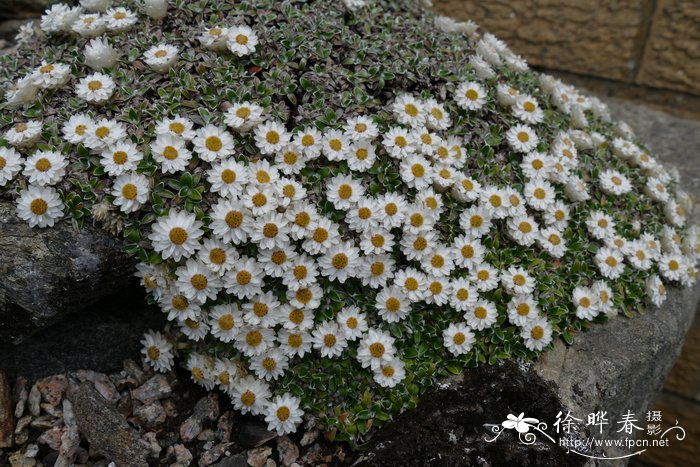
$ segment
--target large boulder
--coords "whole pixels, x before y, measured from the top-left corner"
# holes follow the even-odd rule
[[[32,229],[22,220],[17,217],[14,204],[0,199],[0,223],[2,230],[0,237],[0,275],[3,279],[0,283],[0,343],[9,340],[17,341],[34,329],[55,322],[61,315],[82,309],[94,303],[101,298],[119,291],[127,285],[133,276],[134,260],[124,252],[123,243],[110,234],[89,224],[77,232],[69,222],[61,222],[51,229]]]
[[[502,465],[506,463],[538,465],[582,465],[588,459],[567,451],[540,434],[533,445],[522,444],[512,430],[507,430],[493,443],[486,441],[493,438],[492,424],[499,425],[510,414],[536,418],[548,425],[546,432],[551,435],[555,432],[552,425],[561,410],[563,418],[568,412],[581,420],[572,431],[575,439],[602,437],[586,425],[587,414],[605,410],[610,424],[602,435],[609,439],[621,439],[628,435],[616,424],[629,411],[636,415],[637,425],[646,426],[646,413],[679,353],[700,301],[700,285],[690,289],[672,290],[662,307],[649,309],[644,313],[631,319],[621,316],[612,317],[605,325],[595,326],[568,347],[560,340],[533,365],[506,364],[467,371],[455,377],[439,381],[416,408],[403,414],[383,429],[371,440],[358,465],[395,465],[396,458],[407,459],[409,465]],[[685,188],[700,198],[700,168],[694,155],[700,145],[700,123],[673,117],[665,113],[612,98],[610,105],[615,117],[627,121],[665,163],[675,165],[681,173]],[[629,455],[639,449],[612,448],[585,450],[586,455],[614,457]],[[610,460],[591,461],[610,466]],[[671,444],[682,442],[671,437]],[[617,461],[624,464],[629,458]]]
[[[3,0],[1,9],[0,10],[0,19],[30,18],[40,16],[46,8],[52,4],[57,3],[57,0]]]

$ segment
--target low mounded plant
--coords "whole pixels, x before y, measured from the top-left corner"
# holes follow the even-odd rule
[[[700,232],[685,225],[694,202],[678,186],[678,173],[665,169],[624,124],[612,123],[606,105],[547,75],[538,74],[491,34],[479,34],[475,25],[437,17],[413,1],[146,0],[142,3],[83,0],[78,8],[57,4],[44,14],[39,28],[28,24],[19,32],[19,53],[0,57],[4,96],[0,118],[0,187],[30,226],[49,227],[66,218],[79,227],[90,218],[124,239],[129,251],[140,258],[137,275],[169,321],[164,330],[144,336],[143,358],[161,372],[170,369],[178,356],[200,386],[225,390],[238,410],[260,415],[279,433],[293,432],[302,419],[326,429],[338,439],[357,441],[372,427],[413,406],[437,376],[506,359],[532,360],[559,338],[570,344],[577,333],[620,312],[629,316],[664,301],[668,284],[689,286],[696,280]]]

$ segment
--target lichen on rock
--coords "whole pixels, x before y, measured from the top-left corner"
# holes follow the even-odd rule
[[[647,303],[661,304],[668,285],[690,285],[695,281],[700,231],[686,225],[694,201],[679,187],[678,174],[661,166],[625,124],[612,123],[604,104],[548,76],[535,73],[501,41],[475,27],[432,15],[414,1],[171,1],[163,17],[162,2],[147,0],[143,11],[134,2],[84,1],[82,7],[54,6],[41,19],[42,34],[26,33],[18,55],[0,57],[6,87],[0,120],[3,130],[0,177],[4,195],[17,201],[18,214],[33,226],[49,228],[65,217],[79,226],[89,217],[124,238],[129,252],[139,256],[138,277],[171,322],[163,331],[145,335],[143,357],[157,369],[166,370],[180,357],[198,384],[227,392],[237,410],[262,416],[280,435],[293,431],[302,420],[325,427],[339,439],[354,440],[415,403],[437,375],[507,359],[532,360],[557,337],[565,340],[619,312],[632,316]]]

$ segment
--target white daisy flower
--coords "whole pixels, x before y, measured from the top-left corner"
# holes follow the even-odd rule
[[[686,261],[684,257],[679,253],[662,254],[658,259],[659,270],[662,277],[670,281],[676,281],[680,280],[687,268]]]
[[[551,157],[545,153],[541,153],[536,151],[532,151],[525,156],[520,164],[520,167],[524,176],[531,179],[534,178],[540,178],[544,179],[548,177],[552,169],[553,161]]]
[[[475,304],[478,297],[477,291],[470,281],[464,278],[459,278],[457,279],[453,279],[451,283],[449,302],[451,307],[460,312],[465,312],[471,308]]]
[[[239,331],[235,339],[235,345],[238,350],[242,352],[245,356],[249,357],[262,354],[274,345],[276,337],[272,329],[254,326],[243,326]]]
[[[497,321],[497,311],[496,306],[491,302],[480,298],[471,309],[464,314],[465,321],[472,329],[481,330],[491,327]]]
[[[362,281],[363,285],[373,288],[378,288],[385,287],[394,274],[395,262],[390,255],[370,255],[362,257],[358,265],[356,276]]]
[[[258,260],[265,273],[273,277],[284,278],[286,272],[290,270],[293,267],[293,263],[299,255],[288,241],[279,246],[271,249],[263,249],[259,251]]]
[[[459,173],[450,166],[446,164],[437,164],[434,169],[433,184],[441,191],[451,188],[456,182],[458,178]]]
[[[17,212],[19,217],[28,222],[30,227],[53,227],[56,220],[63,216],[63,203],[58,193],[54,188],[41,186],[29,185],[26,190],[20,191],[17,203]]]
[[[410,204],[406,212],[404,231],[405,233],[416,234],[434,229],[434,225],[437,219],[434,216],[428,209],[418,204]]]
[[[300,400],[292,395],[286,393],[281,396],[277,396],[266,405],[265,410],[265,420],[268,424],[268,430],[276,432],[279,437],[296,431],[296,427],[300,424],[302,420],[303,412],[300,408]]]
[[[190,378],[196,383],[202,386],[207,390],[211,390],[215,385],[213,371],[213,361],[210,357],[192,352],[194,353],[190,354],[185,367],[190,371]]]
[[[540,317],[529,321],[521,327],[521,336],[523,339],[526,347],[531,350],[538,351],[543,349],[551,343],[552,339],[552,329],[550,323],[544,318]]]
[[[252,223],[249,230],[251,241],[258,245],[262,248],[269,249],[284,245],[289,241],[288,233],[287,220],[284,215],[276,212],[271,212],[264,215],[257,217]]]
[[[393,127],[387,131],[384,135],[382,143],[385,149],[389,154],[392,157],[396,159],[403,159],[416,152],[416,148],[414,145],[414,141],[409,130],[399,127]]]
[[[227,359],[217,358],[214,362],[214,367],[212,373],[218,387],[226,393],[230,393],[234,381],[238,373],[238,361]]]
[[[90,128],[94,123],[89,115],[85,114],[77,114],[72,116],[63,124],[62,129],[63,137],[69,142],[76,145],[82,143],[85,139]]]
[[[560,200],[556,200],[548,210],[544,212],[544,221],[547,226],[553,227],[558,229],[563,232],[566,228],[570,219],[570,209],[568,205]]]
[[[655,255],[650,251],[646,242],[640,240],[628,242],[627,249],[627,259],[630,264],[637,269],[642,270],[648,270],[652,266]]]
[[[15,36],[15,42],[21,47],[25,46],[36,36],[40,36],[36,29],[33,21],[29,21],[19,27]]]
[[[648,300],[656,307],[660,307],[665,301],[667,297],[667,290],[665,286],[661,280],[658,275],[654,275],[649,277],[645,283],[645,288]]]
[[[618,250],[607,247],[602,247],[596,252],[595,259],[596,265],[604,277],[611,279],[615,279],[619,277],[624,270],[624,257]]]
[[[566,244],[562,232],[552,227],[547,227],[540,230],[538,241],[541,247],[549,253],[553,258],[561,258],[567,250]]]
[[[437,131],[449,129],[452,124],[451,118],[444,106],[434,99],[429,99],[424,102],[424,107],[426,118],[426,126],[431,129]]]
[[[529,206],[538,211],[547,211],[556,200],[553,186],[545,180],[537,178],[527,182],[524,188],[524,196]]]
[[[428,275],[437,276],[448,276],[454,268],[455,266],[452,256],[452,251],[443,245],[438,245],[426,254],[421,261],[421,267]]]
[[[277,153],[275,157],[275,163],[279,168],[280,171],[286,175],[295,175],[300,173],[305,166],[307,159],[303,152],[296,143],[291,143],[283,150]]]
[[[70,31],[70,27],[81,13],[81,9],[77,7],[72,8],[65,4],[55,4],[45,11],[41,18],[41,30],[47,33],[60,32],[58,31],[68,32]]]
[[[370,368],[375,369],[389,362],[394,358],[396,351],[394,344],[395,339],[386,332],[375,328],[370,328],[367,333],[361,337],[357,352],[357,358],[363,368]]]
[[[342,242],[330,248],[319,258],[318,263],[321,273],[330,280],[336,280],[343,284],[349,278],[355,277],[357,266],[359,262],[359,250],[350,242]]]
[[[281,348],[290,359],[296,356],[301,357],[311,352],[312,343],[310,334],[305,331],[293,329],[281,329],[278,333],[277,337]]]
[[[509,199],[505,190],[494,186],[484,186],[480,192],[480,198],[481,204],[487,211],[490,217],[497,219],[503,219],[509,215]]]
[[[485,249],[478,238],[475,238],[469,235],[462,235],[455,238],[453,242],[453,257],[456,265],[465,268],[473,268],[484,262]]]
[[[405,372],[404,364],[401,360],[394,358],[387,362],[381,364],[378,368],[374,369],[374,381],[381,386],[390,388],[394,387],[404,380],[406,375]]]
[[[427,276],[426,282],[428,283],[424,295],[424,301],[429,304],[433,304],[441,306],[449,302],[451,294],[451,284],[448,277],[436,276]]]
[[[482,237],[488,233],[492,225],[490,212],[485,206],[480,205],[478,206],[473,206],[463,211],[460,217],[460,225],[466,234],[474,238],[478,238]]]
[[[91,149],[97,151],[101,151],[113,144],[126,138],[127,135],[125,126],[121,123],[112,120],[104,119],[94,122],[89,128],[84,140],[84,144]]]
[[[598,296],[597,306],[600,312],[604,313],[609,316],[613,316],[617,314],[617,310],[613,302],[613,292],[607,282],[601,280],[594,282],[591,288],[592,292]]]
[[[91,13],[93,14],[81,14],[71,26],[72,31],[84,37],[95,37],[104,33],[106,29],[105,23],[100,14]]]
[[[160,135],[151,145],[151,151],[156,162],[160,164],[161,172],[165,174],[181,172],[186,169],[193,154],[186,148],[186,141],[181,138],[168,135]]]
[[[187,212],[171,209],[168,215],[159,218],[152,228],[152,231],[148,238],[151,240],[153,249],[160,254],[164,259],[173,258],[175,261],[192,256],[199,247],[199,239],[203,234],[202,228],[204,224],[197,220],[195,215]]]
[[[359,246],[363,253],[367,255],[372,254],[380,254],[390,252],[392,251],[394,244],[394,236],[389,231],[384,229],[381,227],[374,227],[366,230],[362,232]]]
[[[179,322],[180,330],[189,340],[196,341],[203,340],[209,333],[210,329],[205,317],[201,316],[198,316],[194,319],[187,319]]]
[[[526,294],[513,296],[508,305],[507,312],[509,321],[513,324],[519,326],[523,326],[528,322],[539,317],[540,311],[537,303],[532,295]]]
[[[564,186],[565,194],[571,201],[576,202],[581,202],[590,199],[590,195],[588,192],[587,184],[583,180],[577,176],[571,176]]]
[[[422,300],[427,288],[427,279],[425,274],[411,267],[397,271],[394,277],[393,284],[401,289],[411,302],[417,302]]]
[[[317,309],[320,305],[323,294],[321,287],[316,284],[312,284],[306,287],[287,291],[287,299],[292,306],[310,309]]]
[[[139,151],[136,145],[127,140],[122,140],[110,145],[101,152],[101,163],[106,173],[111,176],[118,176],[126,173],[135,171],[139,163],[143,158],[143,153]]]
[[[410,302],[407,297],[399,287],[395,286],[391,286],[382,289],[376,296],[375,306],[380,317],[387,322],[392,323],[398,322],[404,319],[411,311]]]
[[[277,318],[275,311],[281,304],[272,292],[267,292],[255,296],[248,302],[243,305],[243,309],[245,313],[244,318],[247,324],[266,327],[273,327],[276,323]]]
[[[233,129],[240,132],[246,132],[252,129],[262,122],[264,109],[260,106],[251,102],[245,101],[238,103],[233,103],[226,111],[224,117],[224,122]]]
[[[57,89],[62,87],[67,84],[71,77],[71,70],[68,65],[57,63],[50,63],[43,60],[40,65],[32,72],[31,77],[34,85],[42,89]]]
[[[511,187],[506,187],[503,191],[508,201],[507,205],[508,205],[507,211],[509,216],[514,217],[524,215],[526,214],[526,210],[525,201],[522,195],[515,189]]]
[[[114,67],[119,57],[119,53],[117,49],[112,46],[107,40],[104,39],[94,38],[85,46],[84,53],[85,64],[89,67],[96,71]]]
[[[678,233],[677,230],[670,226],[666,225],[662,227],[661,238],[662,251],[669,253],[675,253],[680,251],[682,244],[682,239]]]
[[[160,301],[164,293],[167,282],[165,276],[165,272],[162,267],[158,267],[148,264],[140,263],[136,265],[137,271],[134,275],[140,279],[140,283],[146,290],[150,294],[157,300]]]
[[[273,347],[264,352],[264,353],[252,356],[250,360],[250,369],[254,372],[257,377],[264,379],[268,381],[277,379],[284,374],[284,371],[289,367],[289,360],[281,348]]]
[[[203,303],[209,299],[214,301],[222,287],[222,283],[218,275],[210,270],[207,266],[195,259],[188,259],[186,263],[178,268],[175,272],[177,279],[176,285],[179,291],[190,300],[201,303]]]
[[[302,254],[297,256],[290,261],[289,267],[285,272],[283,276],[283,284],[289,288],[294,290],[306,287],[316,283],[318,274],[319,274],[318,267],[312,257]]]
[[[530,294],[534,291],[536,284],[535,280],[524,268],[512,266],[505,271],[501,272],[500,279],[501,279],[501,283],[508,293],[515,295],[526,294]]]
[[[337,210],[344,210],[349,208],[361,198],[364,196],[364,187],[350,176],[339,175],[332,178],[327,182],[326,193],[326,197],[334,206]]]
[[[354,341],[361,337],[368,329],[368,323],[365,314],[361,312],[359,308],[355,306],[347,306],[340,310],[336,316],[336,320],[347,341]]]
[[[469,276],[469,280],[474,284],[478,291],[483,292],[489,291],[498,287],[499,279],[499,270],[485,262],[482,263],[474,266]]]
[[[148,200],[150,192],[149,179],[142,175],[134,173],[126,173],[119,176],[115,179],[111,193],[114,198],[113,204],[119,207],[121,211],[128,214],[139,210]]]
[[[481,184],[472,178],[462,174],[458,174],[456,182],[452,187],[451,193],[458,201],[465,202],[471,202],[479,199],[481,192]]]
[[[244,414],[249,413],[253,415],[257,415],[265,412],[269,403],[270,393],[269,384],[250,375],[238,379],[233,383],[231,391],[231,399],[235,408]]]
[[[685,207],[677,202],[675,199],[672,199],[664,204],[664,213],[668,222],[674,226],[681,227],[685,226],[687,213]]]
[[[404,221],[408,204],[405,198],[401,195],[397,193],[385,193],[377,198],[376,201],[381,221],[386,228],[393,228],[400,227]]]
[[[313,255],[325,253],[332,247],[340,242],[339,226],[325,217],[320,217],[313,228],[307,231],[306,235],[306,239],[302,245],[304,250]]]
[[[345,221],[350,229],[356,232],[363,232],[369,229],[372,229],[380,225],[380,213],[376,202],[369,198],[361,198],[352,206],[346,211]]]
[[[207,172],[207,181],[211,184],[210,191],[219,194],[223,197],[233,198],[239,196],[248,182],[249,176],[248,170],[246,166],[238,162],[233,158],[229,158],[213,163],[211,168]]]
[[[4,186],[14,178],[22,169],[22,164],[23,162],[20,153],[13,148],[0,147],[0,187]]]
[[[196,136],[193,141],[194,149],[202,160],[209,162],[213,162],[217,159],[226,157],[234,153],[234,142],[232,136],[225,130],[212,125],[207,125],[196,132]]]
[[[377,125],[370,117],[364,116],[356,116],[348,120],[343,128],[345,135],[353,141],[371,141],[378,137],[379,133],[379,129]]]
[[[237,245],[246,242],[249,236],[253,220],[252,214],[241,202],[234,199],[221,199],[218,203],[212,206],[212,210],[209,215],[213,222],[208,226],[214,235],[225,242],[231,242]]]
[[[116,87],[114,82],[111,77],[101,73],[93,73],[80,80],[76,86],[76,95],[87,102],[93,104],[102,104],[111,98]]]
[[[433,182],[434,173],[433,168],[430,163],[423,156],[412,154],[407,157],[402,159],[400,163],[400,173],[402,181],[409,187],[418,190],[424,190],[431,186]]]
[[[155,132],[157,136],[170,136],[183,139],[187,141],[191,141],[195,137],[196,133],[193,129],[194,125],[192,121],[183,117],[178,116],[171,118],[167,118],[158,122],[156,125]]]
[[[350,143],[346,157],[349,168],[354,171],[364,172],[370,169],[374,164],[377,158],[374,145],[368,140],[360,140]]]
[[[216,51],[222,51],[227,49],[228,33],[228,29],[220,26],[212,26],[214,27],[205,28],[201,35],[197,38],[205,48]]]
[[[526,95],[520,95],[516,100],[512,108],[513,115],[524,123],[533,125],[542,122],[544,118],[544,114],[537,101],[532,96]]]
[[[11,145],[20,148],[28,148],[34,145],[40,140],[43,127],[42,122],[35,120],[30,120],[30,121],[18,123],[5,132],[4,137]]]
[[[586,225],[589,232],[595,239],[602,240],[615,236],[616,234],[615,228],[616,224],[613,217],[601,211],[594,211],[590,213],[589,217],[586,221]]]
[[[145,333],[141,342],[143,347],[141,352],[144,356],[144,360],[154,369],[159,372],[166,372],[172,369],[174,362],[173,348],[172,344],[163,337],[160,333],[149,330]]]
[[[474,334],[466,323],[451,323],[443,332],[443,346],[452,354],[458,356],[468,353],[472,348],[476,340]]]
[[[506,133],[506,139],[513,150],[520,153],[529,153],[537,148],[539,139],[534,130],[528,126],[519,124],[512,127]]]
[[[275,153],[283,150],[290,142],[290,136],[281,122],[267,121],[257,126],[254,131],[256,147],[258,147],[262,154],[275,154]]]
[[[397,97],[391,107],[392,112],[395,118],[399,123],[413,127],[417,127],[421,125],[425,122],[425,112],[421,101],[408,94],[402,94]]]
[[[235,295],[240,299],[249,299],[261,293],[264,282],[264,274],[255,259],[245,256],[241,256],[232,269],[228,271],[224,277],[224,284],[227,293]]]
[[[311,329],[314,324],[314,313],[312,309],[308,309],[301,307],[297,307],[287,304],[279,308],[279,315],[278,323],[281,324],[284,329],[305,331]]]
[[[54,185],[63,179],[68,162],[61,153],[54,151],[38,151],[26,159],[23,174],[28,180],[30,184],[41,186]]]
[[[233,341],[239,333],[244,324],[242,312],[237,304],[222,304],[214,307],[210,310],[208,318],[209,319],[210,333],[221,342],[227,343]]]
[[[619,172],[614,170],[606,170],[599,175],[599,181],[601,190],[608,194],[617,196],[628,193],[632,190],[632,186],[630,180]]]
[[[670,200],[670,194],[668,189],[665,184],[659,178],[655,177],[649,177],[645,185],[645,193],[651,198],[656,201],[664,203]]]
[[[454,98],[460,108],[469,111],[475,111],[481,109],[486,104],[487,92],[485,88],[478,82],[463,82],[456,88]]]
[[[307,202],[296,202],[287,208],[284,214],[289,221],[291,230],[289,235],[295,240],[300,240],[304,238],[311,229],[315,229],[316,223],[320,218],[320,217],[314,206]]]
[[[404,234],[401,240],[401,250],[408,260],[422,259],[434,246],[437,246],[436,233],[432,231],[426,231],[419,234]]]
[[[312,339],[313,347],[320,351],[322,357],[331,358],[339,357],[347,346],[345,335],[337,323],[333,321],[327,321],[318,325],[312,333]]]
[[[350,150],[350,139],[340,130],[332,129],[324,133],[321,147],[323,153],[329,161],[334,161],[345,160]]]
[[[537,240],[539,233],[539,227],[534,218],[527,215],[522,215],[509,218],[507,222],[508,234],[515,242],[522,246],[530,246]]]
[[[128,30],[137,23],[138,19],[137,14],[123,7],[116,8],[111,8],[105,12],[105,23],[108,30],[112,32],[123,32]]]
[[[426,209],[429,215],[433,219],[438,219],[444,210],[444,205],[442,195],[432,190],[426,190],[418,193],[415,198],[416,204]]]
[[[201,308],[199,303],[189,300],[173,286],[165,290],[159,303],[160,306],[163,312],[167,314],[167,319],[170,321],[183,321],[187,319],[196,319],[201,313]]]
[[[600,312],[599,305],[599,295],[593,290],[591,288],[578,286],[572,291],[572,301],[576,308],[576,316],[581,319],[591,320],[597,316]]]
[[[229,28],[228,31],[227,45],[229,50],[236,56],[241,57],[248,55],[254,52],[259,41],[257,35],[250,27],[243,25],[239,26],[234,26]]]
[[[499,84],[497,87],[497,100],[500,105],[504,107],[509,107],[515,105],[520,94],[518,90],[506,84]]]

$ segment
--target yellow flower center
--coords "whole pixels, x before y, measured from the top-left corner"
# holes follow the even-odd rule
[[[188,306],[189,302],[186,297],[180,295],[179,295],[172,297],[171,304],[175,310],[181,311],[185,310]]]
[[[189,237],[187,232],[184,228],[178,227],[174,227],[176,228],[171,229],[169,233],[169,238],[171,242],[175,245],[181,245],[185,243]]]
[[[75,127],[75,130],[74,130],[77,135],[82,136],[86,133],[87,127],[88,126],[80,124]]]
[[[154,56],[157,58],[163,58],[167,56],[167,52],[164,50],[159,50],[155,52]]]
[[[676,260],[670,260],[668,263],[668,267],[671,271],[675,271],[679,269],[680,265],[679,264]]]
[[[160,355],[160,350],[155,346],[149,346],[147,350],[147,354],[149,358],[149,359],[154,361],[159,359]]]
[[[222,315],[218,320],[218,324],[221,330],[226,331],[228,331],[232,329],[235,323],[234,324],[234,319],[232,315],[228,314],[226,315]]]
[[[296,214],[295,219],[295,224],[301,227],[306,227],[310,224],[311,220],[311,219],[310,215],[306,212],[300,212]]]
[[[368,128],[366,124],[364,123],[356,123],[354,128],[357,132],[362,133],[366,132]]]
[[[110,135],[110,129],[107,127],[101,126],[103,127],[99,127],[95,130],[95,134],[98,138],[103,139]]]
[[[246,335],[246,342],[249,346],[253,347],[257,347],[261,343],[263,338],[261,333],[257,330],[251,330],[253,331],[249,331]]]
[[[457,290],[456,295],[457,299],[461,301],[465,301],[468,300],[470,295],[468,289],[464,288],[461,288]]]
[[[213,152],[217,152],[221,150],[223,146],[223,142],[222,141],[219,137],[215,136],[209,136],[205,141],[205,145],[208,150]]]
[[[349,259],[347,255],[343,253],[339,253],[335,255],[334,255],[331,261],[331,263],[335,269],[337,269],[341,270],[347,267],[348,263],[349,263]]]
[[[476,101],[479,97],[479,95],[477,91],[473,89],[468,89],[465,94],[465,97],[470,100],[472,101]]]
[[[469,245],[466,245],[461,248],[461,254],[463,258],[468,259],[473,258],[475,252],[473,246]]]
[[[529,101],[526,101],[523,105],[523,109],[527,112],[533,112],[536,110],[536,106],[533,102]]]
[[[346,200],[350,198],[352,196],[353,192],[352,187],[348,184],[341,184],[338,189],[337,191],[340,198],[341,199]]]
[[[293,323],[297,325],[301,324],[303,322],[304,318],[304,313],[302,310],[298,309],[293,309],[289,314],[289,320]]]
[[[526,303],[521,303],[517,305],[516,310],[518,315],[521,316],[525,316],[529,315],[530,311],[530,306]]]
[[[319,227],[315,229],[313,236],[314,241],[318,242],[316,243],[321,243],[325,242],[328,238],[329,234],[327,230],[321,227]]]
[[[179,122],[174,122],[169,124],[169,130],[174,133],[179,135],[183,134],[186,128],[184,124]]]
[[[444,118],[444,114],[443,113],[439,108],[435,107],[431,109],[430,113],[432,117],[439,121],[443,119]]]
[[[376,262],[371,265],[370,270],[372,275],[376,277],[380,276],[384,273],[385,267],[384,263],[382,262]]]
[[[395,138],[395,144],[400,148],[404,148],[408,145],[408,141],[407,140],[404,136],[398,136],[396,137]]]
[[[252,275],[250,272],[246,271],[239,271],[236,276],[237,283],[242,286],[248,285],[251,281],[252,279]]]
[[[365,148],[358,148],[356,152],[356,157],[357,159],[362,161],[366,160],[369,154],[367,149]]]
[[[280,140],[280,136],[278,132],[272,130],[267,132],[265,137],[267,142],[270,144],[278,144]]]
[[[271,177],[269,173],[267,171],[263,170],[258,170],[256,174],[256,179],[259,183],[263,184],[268,183],[271,181]]]
[[[530,137],[528,133],[524,131],[520,131],[517,135],[517,139],[522,143],[527,143],[530,139]]]
[[[543,338],[544,334],[544,329],[540,326],[534,326],[531,331],[531,335],[532,339],[537,340],[539,340]]]
[[[39,69],[42,74],[47,74],[52,72],[55,68],[53,64],[48,64],[43,66]]]
[[[389,378],[393,377],[395,373],[395,369],[394,368],[389,366],[384,366],[386,367],[382,367],[382,373],[385,377]]]
[[[584,308],[586,308],[590,307],[591,303],[590,299],[587,297],[582,297],[579,301],[579,305]]]
[[[329,145],[332,150],[337,152],[341,150],[343,145],[342,144],[341,140],[335,138],[329,141]]]
[[[34,200],[30,204],[30,209],[32,213],[39,216],[47,213],[48,207],[48,203],[44,200],[39,198]]]
[[[305,147],[309,147],[315,144],[315,140],[313,136],[308,134],[306,134],[302,137],[301,141],[303,146]]]
[[[119,11],[118,11],[113,14],[113,18],[116,20],[121,20],[126,19],[127,16],[125,12]]]
[[[122,165],[126,163],[128,160],[128,156],[126,152],[122,151],[117,151],[113,153],[113,162],[118,165]]]
[[[247,45],[249,40],[249,39],[246,35],[242,34],[238,34],[235,38],[236,43],[240,45]]]
[[[273,371],[277,367],[277,363],[275,359],[273,358],[268,357],[264,359],[263,358],[262,364],[263,368],[267,371],[269,372]]]
[[[605,261],[608,266],[612,267],[616,267],[618,263],[618,261],[612,256],[608,256]]]
[[[524,221],[519,224],[518,228],[522,233],[527,234],[531,232],[532,231],[532,227],[530,223],[525,221]]]
[[[287,342],[288,340],[288,345],[293,348],[298,348],[303,344],[303,340],[300,334],[290,334],[288,337]]]
[[[175,147],[171,146],[166,146],[163,151],[163,157],[170,161],[177,159],[178,155],[179,155],[178,151]]]
[[[191,372],[192,378],[196,381],[200,381],[204,378],[204,374],[201,368],[196,367],[191,370]]]
[[[413,104],[409,103],[404,106],[404,110],[406,114],[412,117],[416,117],[418,114],[418,108]]]
[[[413,242],[413,246],[415,250],[419,251],[423,251],[428,247],[428,243],[425,237],[419,237]]]
[[[376,343],[372,343],[369,347],[370,354],[375,358],[380,358],[384,355],[385,351],[385,348],[383,344],[378,342],[374,342]]]
[[[535,170],[539,170],[543,168],[544,164],[542,160],[538,159],[536,159],[532,161],[531,165]]]
[[[283,422],[287,420],[290,416],[290,410],[287,406],[282,406],[277,409],[276,414],[277,418],[281,421]]]
[[[357,328],[359,323],[358,322],[357,318],[353,317],[351,317],[346,320],[346,326],[350,329],[355,329]]]
[[[525,285],[526,281],[526,279],[523,275],[519,274],[518,274],[513,277],[513,281],[515,285],[520,286],[521,286]]]
[[[622,180],[618,177],[617,176],[613,176],[611,179],[611,180],[616,186],[620,186],[622,184]]]
[[[399,300],[394,297],[391,297],[387,299],[385,303],[386,309],[390,312],[394,313],[399,311],[401,306],[401,304]]]
[[[51,169],[52,166],[50,161],[46,158],[41,158],[36,161],[35,167],[36,169],[37,170],[41,172],[45,172]]]
[[[283,160],[285,164],[289,165],[293,165],[297,162],[298,158],[297,154],[293,151],[287,151],[283,156]]]
[[[265,205],[267,202],[267,197],[262,193],[256,193],[252,198],[253,205],[257,207],[261,207]]]
[[[252,111],[247,107],[240,107],[240,108],[236,110],[235,114],[238,118],[245,119],[246,119],[251,115]]]
[[[496,195],[492,195],[489,199],[490,204],[495,208],[498,208],[502,206],[502,200],[500,196]]]
[[[193,287],[198,290],[203,290],[207,287],[208,283],[208,280],[206,276],[202,274],[196,274],[192,276],[191,281],[190,281]]]
[[[313,293],[307,288],[303,289],[301,289],[296,292],[295,297],[300,303],[305,304],[309,303],[312,299],[313,297]]]
[[[225,217],[225,221],[229,228],[234,229],[240,227],[244,219],[244,214],[239,211],[231,210],[233,211],[229,211]]]
[[[477,278],[481,281],[485,281],[489,279],[490,278],[490,274],[487,270],[481,269],[483,270],[479,270],[477,274]]]
[[[255,404],[256,398],[255,394],[252,391],[248,390],[241,394],[240,398],[241,402],[246,406],[249,407]]]
[[[550,234],[548,238],[548,240],[552,245],[557,246],[561,243],[561,240],[559,236],[555,234]]]
[[[263,228],[263,235],[268,238],[275,238],[278,234],[279,230],[277,225],[273,223],[267,223]]]
[[[444,257],[440,255],[434,255],[431,259],[431,266],[438,269],[443,267],[445,263]]]
[[[544,189],[540,188],[536,188],[533,193],[535,198],[541,200],[543,200],[546,196],[546,192]]]
[[[483,224],[483,218],[479,215],[472,215],[470,219],[470,224],[472,228],[480,228]]]
[[[566,216],[563,210],[556,210],[554,216],[557,221],[562,221],[564,220]]]
[[[302,280],[306,278],[308,274],[308,271],[306,266],[302,265],[297,265],[299,266],[294,267],[293,272],[294,277],[298,280]]]
[[[324,337],[324,345],[327,347],[332,347],[336,345],[337,339],[335,335],[331,334],[326,334]]]
[[[253,305],[253,311],[255,315],[261,318],[267,315],[269,311],[269,306],[264,303],[258,302]]]
[[[474,316],[479,319],[485,319],[487,316],[487,311],[485,307],[480,306],[475,308],[474,312]]]
[[[225,250],[221,248],[212,248],[209,253],[209,259],[211,263],[218,265],[224,264],[227,258]]]
[[[273,252],[271,256],[271,260],[274,264],[279,265],[281,265],[285,263],[287,259],[287,255],[284,251],[278,250],[274,252]]]
[[[138,193],[136,186],[134,184],[128,183],[130,184],[125,184],[122,188],[122,197],[128,200],[133,200],[137,197]]]
[[[103,85],[101,81],[97,80],[93,80],[88,83],[88,87],[90,91],[97,91],[101,89],[102,89]]]
[[[443,286],[440,282],[434,281],[429,285],[429,289],[431,293],[431,294],[436,295],[440,294],[443,290]]]
[[[466,336],[462,332],[458,332],[454,334],[453,339],[454,344],[458,345],[462,345],[466,340]]]

